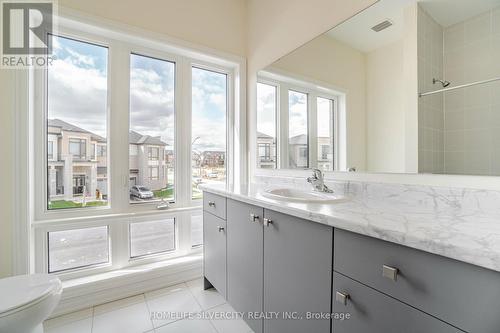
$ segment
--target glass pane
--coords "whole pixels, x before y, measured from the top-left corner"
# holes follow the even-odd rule
[[[317,140],[318,152],[318,169],[325,171],[333,171],[334,167],[334,141],[333,130],[334,126],[333,109],[333,100],[317,97],[317,112],[318,136]]]
[[[131,223],[130,226],[130,254],[131,258],[147,255],[176,250],[175,249],[175,218],[158,221]]]
[[[107,154],[93,160],[92,147],[97,144],[107,146],[107,84],[108,48],[58,36],[51,36],[55,59],[52,65],[48,67],[47,110],[47,150],[51,149],[53,153],[48,156],[47,167],[47,183],[48,209],[74,208],[107,205],[108,190]],[[97,172],[98,168],[102,173]]]
[[[289,91],[289,168],[308,168],[308,117],[307,94],[294,91]]]
[[[198,187],[199,183],[226,183],[226,124],[227,102],[227,75],[194,67],[192,69],[192,199],[202,198],[202,194]]]
[[[109,251],[108,230],[107,226],[60,231],[48,232],[48,238],[49,260],[49,272],[54,272],[110,262],[109,261]]]
[[[167,61],[139,55],[132,54],[130,59],[131,63],[130,76],[130,121],[129,144],[129,170],[130,201],[134,203],[157,199],[164,199],[173,202],[175,198],[174,187],[174,159],[175,115],[174,93],[175,87],[175,63]]]
[[[201,215],[197,216],[191,216],[191,247],[195,247],[203,245],[203,217],[204,216]]]
[[[276,109],[276,88],[275,86],[259,83],[257,85],[257,154],[257,167],[262,168],[276,168]]]

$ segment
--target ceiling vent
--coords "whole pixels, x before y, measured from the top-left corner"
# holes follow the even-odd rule
[[[389,20],[388,19],[372,27],[371,29],[376,32],[379,32],[393,25],[393,23]]]

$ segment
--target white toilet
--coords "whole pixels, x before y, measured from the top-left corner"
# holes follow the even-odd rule
[[[43,321],[48,318],[59,302],[62,292],[62,284],[59,278],[45,274],[35,274],[31,275],[23,275],[0,279],[0,333],[43,333]]]

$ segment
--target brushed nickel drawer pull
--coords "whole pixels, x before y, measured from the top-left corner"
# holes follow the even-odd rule
[[[208,204],[209,207],[215,207],[216,206],[215,202],[211,201],[209,201]]]
[[[270,219],[264,218],[263,222],[264,226],[269,227],[269,225],[270,225],[274,222]]]
[[[218,227],[218,231],[221,232],[225,230],[225,228],[221,226],[216,226]]]
[[[347,302],[350,298],[350,295],[348,293],[338,292],[337,290],[335,298],[336,302],[343,304],[345,306],[347,306]]]
[[[383,264],[382,273],[383,277],[387,278],[393,281],[396,281],[399,271],[398,269],[390,266],[384,265]]]
[[[252,213],[251,215],[250,213],[250,218],[253,220],[251,221],[258,222],[259,218],[259,216]]]

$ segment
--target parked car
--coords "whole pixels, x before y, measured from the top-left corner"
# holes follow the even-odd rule
[[[141,199],[150,199],[154,197],[154,193],[148,188],[143,186],[138,186],[134,185],[136,186],[132,186],[130,190],[130,195]]]
[[[218,178],[218,174],[216,173],[210,173],[206,176],[209,178]]]

